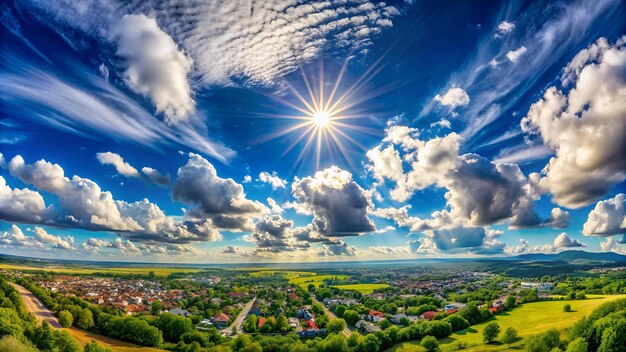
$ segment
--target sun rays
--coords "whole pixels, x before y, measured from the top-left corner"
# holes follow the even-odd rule
[[[289,99],[285,97],[271,97],[293,113],[281,114],[269,114],[265,117],[291,120],[295,122],[263,138],[262,142],[288,136],[286,147],[280,157],[285,156],[298,146],[300,149],[295,160],[294,167],[313,158],[313,163],[316,170],[320,169],[320,164],[328,158],[332,163],[337,158],[343,158],[351,167],[355,167],[350,156],[351,150],[355,147],[361,150],[366,150],[365,146],[358,141],[358,134],[380,135],[380,131],[371,127],[367,127],[369,115],[356,107],[373,96],[360,94],[363,87],[379,70],[369,69],[353,83],[344,90],[342,84],[350,58],[346,59],[343,64],[333,84],[327,84],[324,78],[324,70],[322,66],[316,84],[312,84],[311,79],[302,71],[303,90],[298,90],[290,82],[283,82],[294,99]]]

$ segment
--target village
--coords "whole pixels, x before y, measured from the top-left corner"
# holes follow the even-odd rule
[[[354,290],[343,290],[331,285],[331,281],[324,281],[317,285],[299,286],[280,279],[255,279],[254,288],[249,284],[250,276],[214,275],[196,275],[175,280],[55,275],[40,282],[43,287],[56,294],[80,298],[90,303],[116,310],[125,316],[158,315],[165,312],[191,319],[197,330],[218,329],[223,336],[235,336],[239,334],[285,334],[294,333],[303,338],[326,336],[329,322],[342,317],[346,322],[345,336],[356,330],[363,335],[379,332],[391,325],[405,327],[421,320],[438,320],[464,309],[472,298],[472,294],[487,289],[498,294],[480,307],[496,315],[507,308],[507,297],[513,297],[516,303],[524,298],[518,294],[521,290],[534,289],[540,294],[550,291],[550,283],[518,282],[511,280],[494,280],[494,274],[472,271],[423,273],[415,272],[410,275],[396,275],[396,271],[389,271],[389,287],[365,294]],[[354,276],[364,280],[374,281],[380,274],[365,270]]]

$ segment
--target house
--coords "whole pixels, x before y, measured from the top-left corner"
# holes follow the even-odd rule
[[[291,293],[289,296],[290,299],[293,300],[297,299],[298,297],[299,296],[295,293]]]
[[[402,319],[405,318],[409,319],[408,318],[407,315],[403,313],[399,313],[401,314],[396,314],[391,316],[390,319],[391,322],[395,324],[400,324]]]
[[[254,314],[252,315],[260,316],[261,312],[260,306],[258,304],[254,304],[251,308],[249,312],[249,314]]]
[[[431,311],[427,311],[423,313],[421,315],[423,319],[429,320],[429,321],[434,319],[434,318],[437,314],[437,312]]]
[[[355,325],[362,334],[376,333],[377,332],[381,331],[381,328],[367,321],[363,320],[359,320]]]
[[[505,310],[505,306],[504,302],[500,300],[497,300],[493,302],[491,307],[495,308],[497,312],[501,312]]]
[[[377,311],[372,309],[370,309],[370,310],[367,317],[369,318],[367,319],[373,322],[377,322],[385,318],[385,314],[382,312]]]
[[[230,320],[230,316],[222,312],[218,313],[213,319],[215,326],[219,328],[223,328],[227,327]]]
[[[315,322],[311,320],[304,321],[307,326],[308,330],[319,330],[319,328],[315,323]]]
[[[178,308],[179,307],[172,309],[169,312],[169,313],[181,316],[186,317],[190,315],[190,312],[184,309]]]
[[[303,309],[298,310],[296,314],[297,317],[306,320],[313,320],[314,318],[314,316],[305,308],[301,308]]]
[[[274,313],[274,316],[277,317],[281,314],[284,314],[284,310],[283,309],[279,307],[279,308],[276,309]]]
[[[261,317],[258,319],[257,328],[261,328],[264,324],[266,320],[264,317]]]

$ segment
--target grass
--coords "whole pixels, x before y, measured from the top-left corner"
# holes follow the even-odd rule
[[[389,286],[388,284],[349,284],[347,285],[338,285],[332,286],[343,290],[352,290],[357,291],[363,294],[370,294],[374,292],[374,290],[390,287]]]
[[[35,266],[12,264],[0,264],[0,269],[7,270],[32,271],[41,271],[65,274],[78,274],[87,275],[97,273],[119,275],[141,274],[146,275],[150,272],[154,272],[156,276],[164,277],[174,273],[191,273],[203,271],[205,269],[166,267],[131,267],[109,268],[70,267],[54,266],[43,266],[39,267]]]
[[[66,329],[82,346],[94,340],[101,345],[115,352],[163,352],[165,351],[157,348],[141,346],[117,340],[101,335],[76,328]]]
[[[289,279],[289,283],[298,285],[305,290],[311,284],[315,285],[316,287],[320,287],[324,282],[324,280],[330,279],[335,281],[335,282],[344,280],[349,276],[345,275],[313,275],[311,276],[293,277]]]
[[[467,343],[468,347],[463,351],[495,351],[518,350],[522,349],[526,337],[544,332],[551,328],[555,328],[563,333],[570,328],[581,318],[588,315],[601,304],[619,298],[626,298],[626,295],[613,295],[609,296],[593,295],[588,295],[588,299],[583,300],[544,301],[525,304],[510,311],[504,312],[480,324],[474,325],[467,329],[454,333],[448,337],[440,340],[441,351],[454,351],[454,341],[462,341]],[[482,343],[482,334],[485,326],[492,321],[497,321],[502,332],[509,327],[515,328],[522,339],[510,346],[499,343],[488,345]],[[407,341],[392,347],[386,352],[420,352],[425,350],[419,345],[419,341]],[[567,303],[572,305],[572,312],[563,312],[563,306]]]

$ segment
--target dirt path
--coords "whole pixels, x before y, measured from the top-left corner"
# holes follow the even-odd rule
[[[72,327],[64,330],[69,332],[77,341],[84,345],[94,340],[103,346],[115,352],[165,352],[157,348],[145,347],[117,340],[88,331]],[[34,314],[38,321],[46,321],[53,329],[62,329],[57,319],[51,311],[45,307],[41,301],[25,288],[14,283],[10,283],[18,292],[23,300],[28,311]]]
[[[26,308],[36,317],[38,321],[46,321],[52,328],[56,329],[60,329],[62,328],[57,319],[52,312],[43,305],[40,300],[36,297],[29,291],[23,287],[17,284],[11,283],[12,286],[17,290],[25,304]]]

